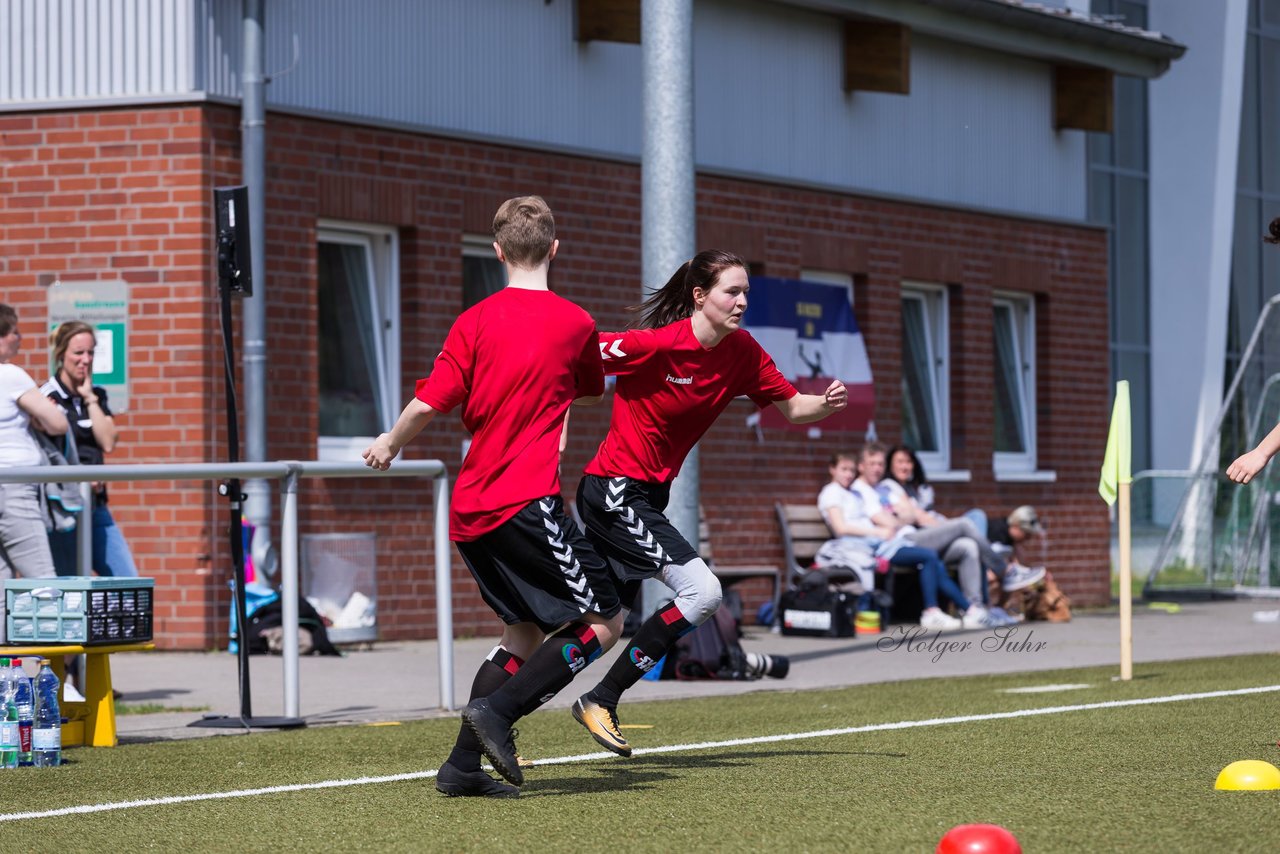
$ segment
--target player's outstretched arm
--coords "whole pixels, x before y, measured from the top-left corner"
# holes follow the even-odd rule
[[[362,454],[367,466],[379,470],[387,470],[402,448],[427,426],[436,413],[433,408],[415,397],[406,406],[390,431],[380,434]]]
[[[1226,476],[1237,483],[1247,484],[1264,468],[1267,463],[1280,449],[1280,423],[1254,449],[1236,459],[1226,470]]]
[[[846,408],[848,401],[847,389],[839,379],[832,382],[823,395],[815,395],[798,393],[785,401],[775,401],[774,404],[791,423],[801,424],[814,422]]]

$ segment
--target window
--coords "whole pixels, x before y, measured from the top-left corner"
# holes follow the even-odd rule
[[[504,265],[498,260],[492,245],[492,238],[480,236],[465,236],[463,242],[463,302],[462,309],[466,310],[483,299],[503,289],[506,285],[506,273]]]
[[[1035,420],[1034,307],[1032,298],[1026,295],[998,294],[994,300],[994,352],[995,434],[993,467],[997,474],[1034,471],[1036,467]]]
[[[945,287],[920,284],[904,284],[902,294],[902,441],[915,449],[925,470],[930,473],[950,470],[949,440],[950,430],[948,312],[947,293]]]
[[[399,297],[398,237],[394,229],[324,222],[319,229],[317,253],[318,301],[319,441],[317,459],[353,459],[376,435],[391,428],[400,408]]]
[[[801,270],[800,279],[804,281],[832,285],[847,289],[850,307],[854,306],[853,276],[847,273],[806,268]]]

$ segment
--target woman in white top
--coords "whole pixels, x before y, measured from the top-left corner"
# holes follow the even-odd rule
[[[924,609],[919,623],[926,629],[977,628],[985,626],[985,612],[981,608],[973,609],[950,577],[937,551],[910,544],[904,537],[905,529],[882,504],[872,484],[865,479],[880,480],[875,471],[877,460],[882,475],[884,463],[884,448],[876,444],[869,444],[856,457],[845,454],[834,454],[829,469],[833,480],[819,494],[819,508],[832,533],[839,538],[859,538],[878,556],[887,559],[892,565],[918,567]],[[964,621],[949,616],[938,607],[939,589],[965,612]]]
[[[37,466],[45,462],[43,453],[29,432],[31,423],[49,435],[64,435],[68,429],[68,423],[60,408],[45,397],[27,372],[11,362],[21,347],[21,338],[16,311],[7,304],[0,303],[0,467]],[[38,484],[0,483],[0,580],[16,576],[41,578],[55,575]]]

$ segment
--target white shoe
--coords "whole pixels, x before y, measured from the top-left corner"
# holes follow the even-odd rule
[[[962,621],[950,616],[937,607],[933,607],[924,610],[921,615],[920,626],[925,629],[934,630],[943,630],[958,629],[962,627]]]
[[[964,629],[981,629],[994,627],[997,623],[989,614],[986,608],[978,604],[972,604],[966,611],[962,618],[961,622]]]
[[[85,698],[70,681],[65,681],[63,687],[63,700],[66,702],[85,702]]]
[[[1039,583],[1044,579],[1046,572],[1045,567],[1026,567],[1019,564],[1010,564],[1002,580],[1003,591],[1010,592],[1021,590]]]

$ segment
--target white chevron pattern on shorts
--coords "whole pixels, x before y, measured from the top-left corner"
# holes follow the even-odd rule
[[[544,514],[543,521],[547,532],[547,540],[552,548],[552,554],[560,565],[566,583],[572,592],[581,612],[598,611],[599,609],[587,579],[574,555],[572,547],[563,542],[563,533],[559,525],[552,516],[553,504],[550,499],[542,499],[539,504]]]
[[[621,510],[623,506],[623,493],[625,489],[626,482],[624,478],[615,478],[610,480],[605,498],[605,506],[607,510],[617,512]]]
[[[606,509],[621,516],[626,528],[632,535],[642,551],[660,567],[671,561],[660,544],[632,508],[621,503],[627,482],[626,478],[613,478],[609,480],[605,501]]]

